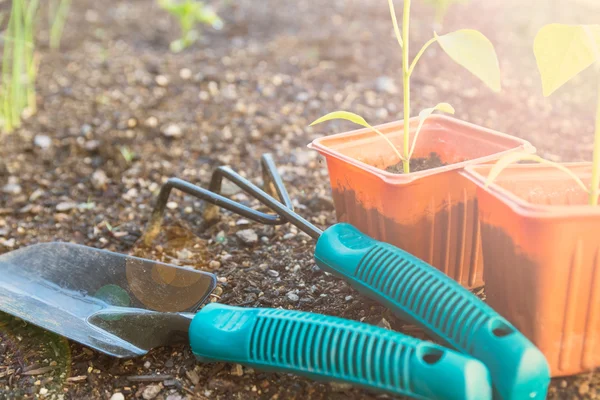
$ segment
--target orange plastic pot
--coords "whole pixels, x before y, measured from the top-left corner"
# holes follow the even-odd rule
[[[574,374],[600,366],[600,207],[587,206],[587,195],[569,176],[553,167],[527,164],[508,167],[493,184],[486,188],[485,182],[490,166],[468,167],[463,174],[477,185],[477,202],[481,224],[487,302],[532,341],[546,355],[553,377]],[[591,163],[565,164],[587,184],[591,182]]]
[[[465,286],[471,288],[483,285],[483,267],[478,217],[474,209],[475,185],[458,174],[467,165],[493,161],[507,153],[515,150],[535,152],[534,148],[526,141],[452,118],[436,115],[427,119],[420,133],[413,157],[427,157],[434,151],[447,166],[406,174],[386,173],[385,168],[399,161],[393,150],[384,139],[368,128],[320,138],[308,145],[326,157],[338,221],[349,222],[368,235],[401,248],[428,262]],[[403,122],[395,122],[377,126],[398,148],[402,148]],[[416,130],[418,119],[411,120],[411,137]]]

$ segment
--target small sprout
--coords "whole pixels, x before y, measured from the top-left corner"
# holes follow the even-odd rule
[[[91,210],[95,208],[96,207],[96,203],[92,201],[88,198],[87,202],[79,204],[78,208],[81,210]]]
[[[549,96],[574,77],[595,63],[600,67],[600,25],[576,25],[550,24],[541,28],[535,38],[533,48],[541,79],[544,96]],[[600,194],[600,87],[598,87],[598,94],[594,140],[591,183],[589,188],[576,176],[563,166],[540,158],[536,156],[528,156],[530,160],[549,164],[568,173],[589,195],[588,205],[597,205]],[[518,154],[511,157],[507,155],[498,161],[490,173],[487,182],[488,186],[508,165],[521,159]]]
[[[411,146],[410,139],[410,78],[419,60],[429,46],[435,42],[439,43],[441,48],[457,63],[479,78],[482,82],[495,92],[501,91],[499,64],[498,59],[492,43],[480,32],[470,29],[464,29],[440,36],[434,32],[434,37],[425,43],[410,63],[409,60],[409,32],[410,8],[411,0],[404,0],[403,23],[401,32],[396,18],[393,0],[388,1],[393,27],[396,39],[402,50],[402,67],[404,107],[404,124],[403,147],[401,153],[387,137],[367,123],[363,118],[355,114],[343,111],[336,111],[314,121],[310,126],[333,119],[344,119],[371,129],[384,138],[393,149],[398,158],[403,164],[404,173],[410,173],[410,159],[414,151],[417,138],[425,120],[435,111],[439,111],[454,114],[454,109],[449,103],[440,103],[434,107],[423,110],[419,115],[419,124]]]
[[[199,33],[194,29],[196,25],[200,23],[210,25],[215,29],[222,29],[223,23],[216,13],[209,9],[203,2],[195,0],[158,0],[158,5],[177,19],[181,30],[181,37],[171,43],[170,47],[173,52],[180,52],[195,42],[199,37]]]
[[[59,49],[61,40],[71,4],[71,0],[61,0],[57,7],[56,0],[52,2],[49,8],[50,32],[50,37],[49,42],[50,48],[54,50]]]
[[[104,224],[106,227],[108,231],[112,233],[113,231],[113,227],[109,222],[105,220],[104,223]]]
[[[127,163],[127,164],[131,164],[135,158],[137,156],[136,155],[129,147],[125,146],[121,146],[120,148],[120,152],[123,157]]]

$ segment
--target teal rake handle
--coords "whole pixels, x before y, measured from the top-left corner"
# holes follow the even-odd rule
[[[190,341],[193,352],[199,360],[209,362],[220,361],[240,363],[261,369],[282,372],[290,372],[317,380],[341,381],[383,392],[414,397],[418,399],[477,400],[491,399],[492,391],[488,371],[481,362],[430,342],[425,342],[391,331],[358,322],[312,313],[276,309],[242,308],[212,303],[203,308],[193,319],[189,331]]]
[[[474,295],[444,274],[418,258],[394,246],[377,241],[365,235],[349,224],[341,223],[328,228],[318,240],[315,252],[316,263],[323,269],[343,278],[360,292],[387,306],[400,317],[427,329],[429,333],[461,351],[483,362],[489,369],[494,389],[494,395],[504,400],[529,399],[545,399],[550,380],[548,364],[542,353],[507,321]]]

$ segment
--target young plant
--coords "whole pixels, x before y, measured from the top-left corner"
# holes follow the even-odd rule
[[[59,49],[61,40],[71,4],[71,0],[61,0],[56,6],[56,0],[51,3],[49,8],[50,30],[50,34],[49,45],[51,49],[55,50]]]
[[[199,34],[194,28],[199,23],[211,25],[214,29],[220,29],[222,26],[222,20],[213,11],[206,7],[204,3],[196,0],[158,0],[158,5],[177,19],[181,30],[181,37],[171,43],[170,47],[173,52],[179,52],[193,44],[198,39]]]
[[[404,126],[402,153],[379,131],[367,123],[361,116],[348,112],[338,111],[330,113],[314,121],[311,126],[334,119],[344,119],[371,129],[378,134],[386,139],[387,143],[393,148],[400,161],[402,161],[404,173],[410,173],[410,159],[413,153],[418,136],[425,120],[436,110],[453,114],[455,109],[447,103],[440,103],[433,107],[422,110],[419,114],[419,124],[413,138],[412,146],[410,142],[410,79],[419,60],[429,46],[437,41],[441,47],[454,61],[468,70],[481,80],[496,93],[501,89],[499,63],[492,43],[480,32],[470,29],[463,29],[440,36],[434,32],[434,37],[424,44],[413,60],[409,62],[409,29],[411,0],[404,0],[404,7],[401,33],[398,25],[392,0],[388,0],[395,36],[402,50],[402,66],[404,109]]]
[[[10,132],[20,126],[21,118],[24,111],[35,112],[35,81],[37,74],[37,59],[35,55],[35,45],[34,38],[35,20],[40,0],[14,0],[11,5],[11,10],[7,27],[1,37],[4,46],[2,58],[0,89],[0,127],[3,131]]]
[[[600,73],[600,25],[575,25],[551,24],[542,27],[536,36],[533,48],[542,82],[543,94],[547,97],[584,70],[595,63]],[[596,113],[591,182],[589,189],[576,175],[562,165],[554,163],[537,156],[526,155],[518,153],[508,155],[500,159],[491,170],[486,183],[489,185],[508,165],[521,160],[529,160],[552,165],[568,173],[589,196],[589,205],[597,205],[600,194],[600,85],[599,87]]]

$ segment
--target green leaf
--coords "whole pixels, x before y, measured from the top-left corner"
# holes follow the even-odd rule
[[[498,59],[492,43],[483,34],[478,31],[470,29],[462,29],[445,35],[439,36],[434,32],[435,37],[444,51],[457,63],[465,68],[479,78],[490,88],[495,92],[499,92],[501,88],[501,83],[499,65]]]
[[[563,165],[545,159],[537,155],[520,152],[515,152],[513,153],[509,153],[498,160],[491,169],[486,180],[485,186],[486,188],[495,181],[502,171],[510,165],[519,161],[532,161],[552,166],[566,173],[588,194],[589,190],[580,178]]]
[[[393,3],[393,0],[388,0],[390,12],[393,24],[394,32],[396,38],[401,48],[403,47],[403,43],[397,20],[395,11]]]
[[[400,160],[404,161],[404,157],[400,153],[394,144],[383,133],[366,122],[364,118],[354,113],[343,111],[336,111],[327,114],[324,116],[312,122],[309,126],[313,126],[320,123],[332,120],[340,119],[352,122],[372,130],[383,138],[394,151]]]
[[[535,38],[533,48],[541,78],[544,96],[548,96],[579,73],[587,68],[599,59],[600,49],[600,25],[578,25],[550,24],[541,28]]]
[[[412,143],[411,148],[408,159],[411,158],[414,151],[417,140],[423,125],[426,119],[435,111],[441,111],[450,114],[454,114],[455,112],[454,108],[448,103],[440,103],[435,106],[431,108],[427,108],[423,110],[419,113],[419,124],[415,133]]]

